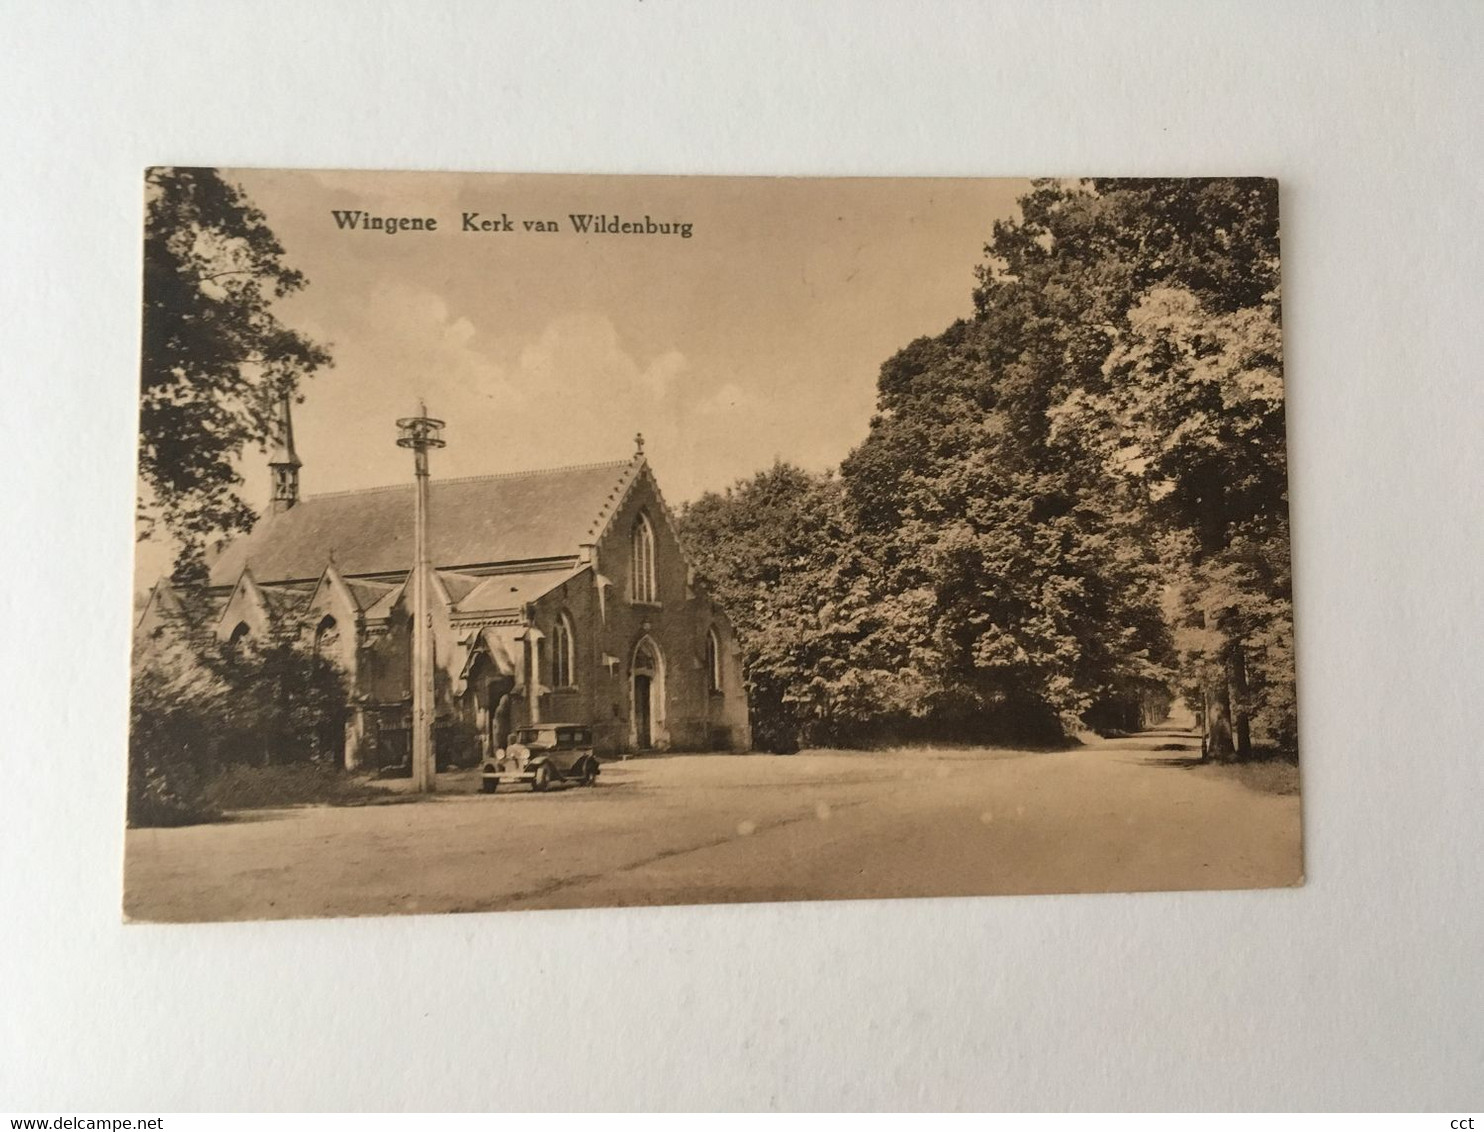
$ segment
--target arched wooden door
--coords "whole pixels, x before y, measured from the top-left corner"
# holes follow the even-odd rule
[[[663,658],[656,644],[646,635],[635,645],[630,668],[632,742],[635,750],[653,750],[658,744],[663,720]]]

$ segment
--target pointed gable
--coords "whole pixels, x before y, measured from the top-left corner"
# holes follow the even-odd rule
[[[356,618],[397,586],[390,583],[362,582],[347,582],[334,563],[330,562],[303,608],[303,615],[312,622],[319,615],[328,613],[349,624]]]
[[[630,494],[637,488],[645,488],[652,504],[646,511],[652,511],[679,549],[682,558],[689,569],[690,562],[679,534],[679,526],[665,499],[652,469],[646,460],[639,458],[632,466],[632,473],[624,483],[622,493],[616,498],[613,506],[605,512],[601,522],[595,529],[593,544],[609,535]]]
[[[244,568],[237,580],[232,592],[222,609],[216,627],[216,637],[224,641],[232,637],[234,629],[240,624],[247,624],[250,634],[260,639],[265,639],[271,631],[271,618],[267,602],[251,571]]]
[[[192,620],[179,596],[167,578],[161,578],[151,589],[135,625],[136,639],[153,638],[164,632],[192,628]]]
[[[429,482],[429,545],[433,565],[444,569],[573,557],[594,541],[631,485],[643,461],[623,461],[559,469]],[[414,487],[406,485],[307,497],[290,509],[265,516],[250,534],[228,545],[211,567],[212,586],[231,586],[249,561],[260,582],[316,581],[332,557],[345,577],[397,575],[412,567]]]

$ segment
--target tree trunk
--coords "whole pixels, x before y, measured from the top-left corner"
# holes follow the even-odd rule
[[[1228,646],[1227,675],[1235,724],[1235,752],[1237,761],[1247,761],[1251,756],[1250,719],[1244,650],[1240,641],[1232,641]]]
[[[1205,757],[1208,761],[1221,762],[1233,762],[1234,754],[1231,703],[1226,673],[1222,664],[1208,664],[1206,671],[1206,736]]]
[[[1214,618],[1203,612],[1201,619],[1203,628],[1216,636],[1218,643],[1212,649],[1208,640],[1203,676],[1206,687],[1206,760],[1218,762],[1231,762],[1235,756],[1232,723],[1232,704],[1228,668],[1233,643],[1219,617]],[[1200,505],[1198,530],[1201,548],[1196,563],[1198,568],[1210,562],[1227,544],[1227,531],[1221,486],[1213,474],[1208,473],[1199,501]]]

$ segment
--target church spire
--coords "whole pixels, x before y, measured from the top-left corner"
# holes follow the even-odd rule
[[[299,470],[302,465],[295,450],[290,402],[290,396],[286,392],[280,396],[276,440],[269,462],[272,479],[272,509],[274,513],[280,513],[293,507],[299,500]]]

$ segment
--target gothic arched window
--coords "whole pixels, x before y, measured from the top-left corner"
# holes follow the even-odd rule
[[[340,635],[337,620],[332,616],[326,616],[320,622],[316,630],[313,645],[314,654],[318,657],[332,656],[338,644]]]
[[[641,513],[635,523],[632,535],[631,574],[631,585],[632,599],[637,602],[652,603],[658,601],[655,574],[655,542],[653,528],[647,516]]]
[[[706,664],[708,687],[710,691],[722,691],[722,663],[720,643],[714,627],[708,630],[706,640]]]
[[[228,655],[236,655],[241,651],[250,633],[250,628],[246,622],[239,622],[234,628],[228,637],[225,648]]]
[[[553,685],[558,688],[568,688],[576,685],[575,672],[575,640],[570,617],[564,612],[559,617],[553,630],[552,643]]]

